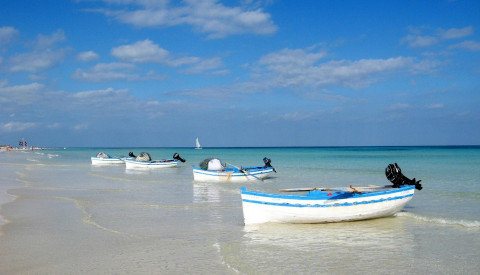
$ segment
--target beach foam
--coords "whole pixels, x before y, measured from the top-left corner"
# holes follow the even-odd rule
[[[424,216],[408,212],[401,212],[396,214],[396,216],[413,218],[413,219],[424,222],[438,224],[443,225],[447,225],[462,226],[472,228],[480,228],[480,221],[474,220],[458,220],[441,218],[431,217]]]

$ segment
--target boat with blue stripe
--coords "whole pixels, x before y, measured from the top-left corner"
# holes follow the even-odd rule
[[[268,223],[266,222],[281,223],[320,223],[337,222],[370,219],[390,216],[402,210],[405,205],[413,198],[415,186],[406,185],[399,188],[394,188],[390,186],[380,187],[362,187],[350,189],[351,188],[337,188],[313,189],[305,194],[299,195],[274,194],[250,191],[243,188],[241,190],[243,212],[245,224]]]
[[[119,157],[116,156],[112,156],[106,153],[102,152],[101,152],[96,155],[97,156],[93,156],[92,155],[91,160],[92,165],[104,165],[121,164],[125,164],[125,161],[127,158],[123,156]]]
[[[382,186],[327,188],[305,188],[281,189],[282,192],[301,192],[301,194],[278,194],[250,191],[243,187],[241,191],[242,206],[245,224],[274,223],[321,223],[351,221],[371,219],[390,216],[402,210],[407,203],[413,198],[415,189],[421,190],[420,181],[411,180],[402,175],[399,167],[396,165],[387,167],[386,172],[387,177],[394,185]]]
[[[132,151],[129,154],[130,158],[125,159],[126,169],[148,169],[165,168],[169,168],[176,167],[179,161],[185,162],[185,159],[181,158],[179,154],[177,153],[174,154],[172,159],[152,160],[151,156],[147,152],[143,152],[138,156],[134,155]]]
[[[213,158],[206,159],[200,163],[199,167],[193,166],[194,181],[231,182],[262,181],[276,171],[274,167],[271,166],[271,160],[265,157],[263,160],[266,165],[262,166],[238,167],[229,163],[222,164],[219,159]]]

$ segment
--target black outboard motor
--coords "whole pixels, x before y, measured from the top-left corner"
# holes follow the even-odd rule
[[[393,188],[398,188],[403,185],[415,185],[415,189],[422,190],[423,187],[420,185],[421,180],[416,181],[415,177],[411,180],[402,174],[401,168],[399,167],[397,163],[393,164],[389,164],[385,170],[385,173],[388,180],[393,183]]]
[[[174,159],[178,160],[182,162],[185,162],[186,160],[180,157],[181,156],[177,153],[174,153],[173,158]]]
[[[136,158],[136,156],[132,153],[134,152],[129,152],[128,156],[129,155],[131,157]]]
[[[270,159],[266,157],[264,157],[263,160],[265,164],[264,168],[272,167],[274,172],[276,173],[275,167],[274,169],[271,164],[271,159]]]

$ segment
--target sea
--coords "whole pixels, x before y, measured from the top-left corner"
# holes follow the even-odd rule
[[[420,146],[416,147],[299,147],[277,148],[155,148],[65,148],[0,152],[0,274],[480,274],[480,146]],[[244,225],[240,189],[278,193],[283,188],[389,185],[384,169],[391,163],[397,163],[406,177],[421,180],[422,190],[416,190],[413,198],[401,212],[389,217],[363,221],[320,224],[276,224]],[[263,157],[269,158],[277,173],[265,180],[243,183],[193,182],[192,165],[197,165],[203,160],[212,156],[240,167],[263,165]],[[176,152],[187,161],[174,168],[149,170],[141,169],[126,169],[124,165],[92,166],[90,157],[102,152],[117,156],[127,156],[130,151],[136,154],[147,152],[155,159],[169,159]]]

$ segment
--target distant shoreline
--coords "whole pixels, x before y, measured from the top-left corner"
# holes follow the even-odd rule
[[[232,147],[228,146],[212,147],[202,147],[202,149],[260,149],[264,148],[273,149],[285,149],[306,148],[304,149],[313,148],[336,149],[340,148],[347,149],[370,149],[368,148],[376,149],[380,148],[387,149],[391,148],[404,149],[426,148],[453,149],[480,149],[480,145],[377,145],[362,145],[360,146],[244,146]],[[195,147],[189,146],[109,146],[105,147],[99,146],[84,146],[62,147],[14,147],[6,145],[0,145],[0,151],[24,151],[47,150],[56,150],[79,149],[138,149],[154,148],[158,149],[162,148],[167,149],[195,149]]]

